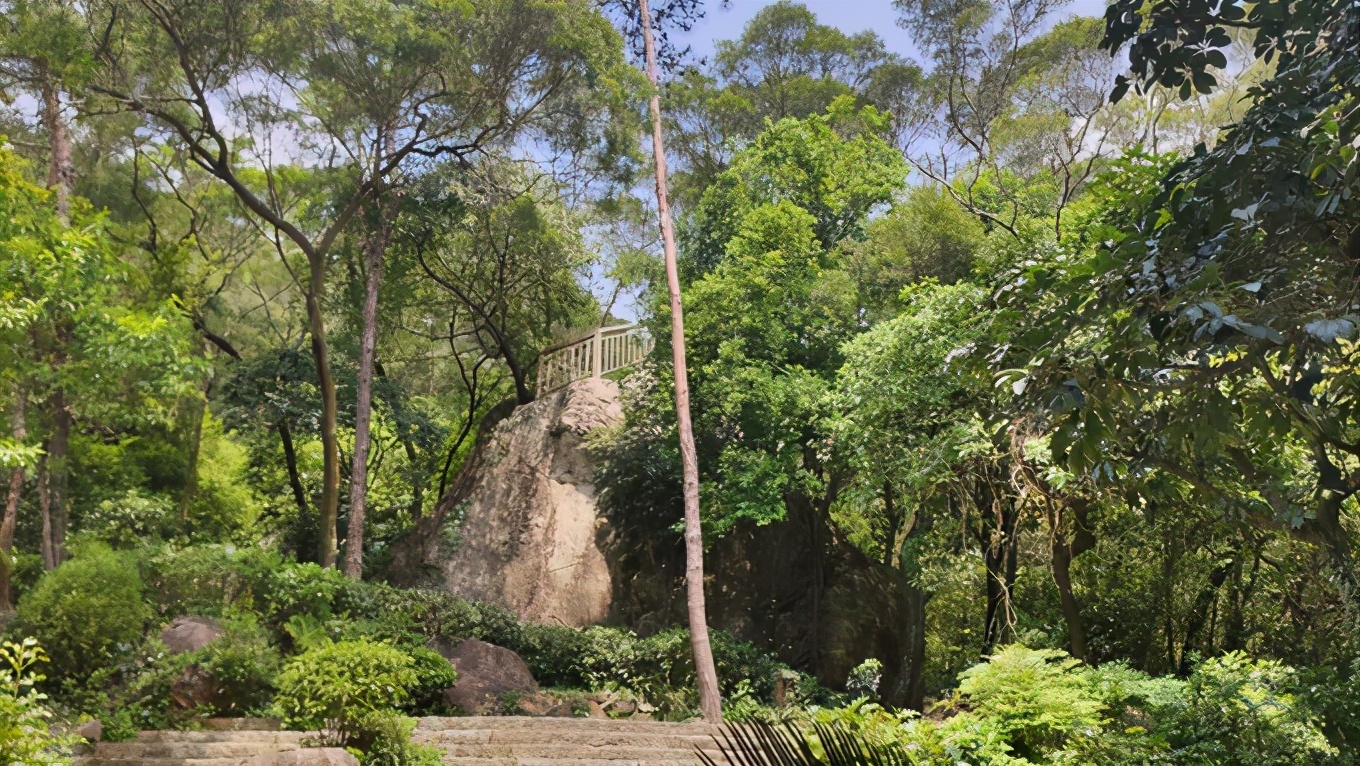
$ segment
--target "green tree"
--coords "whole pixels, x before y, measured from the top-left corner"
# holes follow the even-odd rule
[[[841,98],[824,113],[798,120],[786,119],[772,125],[743,150],[705,192],[692,218],[686,249],[687,267],[692,275],[704,274],[723,260],[728,243],[734,240],[742,223],[758,206],[786,201],[811,217],[810,225],[819,249],[827,249],[844,239],[861,237],[869,210],[888,201],[902,185],[907,170],[901,155],[877,135],[886,125],[886,117],[872,106],[857,110],[849,98]]]
[[[440,157],[469,157],[516,134],[538,131],[554,146],[586,153],[602,145],[600,116],[622,106],[621,95],[630,79],[618,53],[617,34],[587,2],[537,3],[527,0],[475,4],[428,2],[397,5],[359,0],[336,5],[276,4],[224,0],[213,3],[150,4],[115,2],[95,7],[87,28],[119,37],[118,46],[90,38],[88,48],[102,52],[101,72],[89,89],[116,107],[139,115],[203,169],[232,189],[286,261],[299,254],[305,270],[297,281],[305,300],[322,413],[321,432],[325,465],[319,509],[319,559],[329,566],[336,562],[340,474],[336,395],[323,305],[332,250],[366,205],[371,205],[414,164]],[[327,136],[324,141],[300,143],[284,154],[302,153],[294,163],[281,164],[272,138],[275,130],[292,128]],[[390,53],[382,57],[353,56],[375,46]],[[315,170],[301,178],[292,165],[309,163]],[[236,86],[247,80],[265,83],[246,92]],[[321,183],[323,203],[310,184]]]
[[[737,39],[718,42],[714,63],[706,69],[692,68],[667,85],[664,95],[678,163],[678,196],[682,203],[695,202],[730,162],[735,153],[750,143],[770,123],[786,118],[800,119],[824,113],[836,99],[846,97],[878,107],[902,125],[917,118],[916,102],[922,79],[920,68],[888,50],[879,36],[871,31],[850,35],[820,22],[805,5],[787,0],[767,5],[755,14]]]
[[[905,287],[927,279],[935,279],[948,284],[967,279],[972,275],[975,260],[983,245],[985,230],[981,220],[958,205],[949,194],[934,186],[918,186],[913,188],[886,213],[868,223],[863,241],[852,243],[847,256],[847,263],[874,322],[897,315],[905,307],[899,297]]]
[[[89,213],[79,199],[72,198],[65,216],[58,208],[54,196],[24,180],[21,162],[7,151],[0,153],[0,204],[5,208],[0,264],[4,349],[0,356],[11,428],[21,445],[27,437],[25,402],[64,400],[59,416],[43,424],[45,461],[66,460],[65,446],[58,443],[69,435],[70,422],[107,425],[165,422],[179,396],[190,392],[200,370],[190,350],[188,322],[171,302],[148,301],[137,276],[110,235],[105,219]],[[52,503],[51,478],[65,471],[49,466],[38,486],[43,519],[42,550],[48,569],[59,565],[68,519],[64,505]],[[22,463],[15,465],[0,531],[0,549],[5,550],[0,589],[8,595],[8,556],[13,540],[23,479]]]

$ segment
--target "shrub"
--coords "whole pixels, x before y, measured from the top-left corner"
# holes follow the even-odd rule
[[[338,593],[342,592],[349,583],[349,579],[337,569],[327,569],[313,563],[287,563],[267,570],[255,594],[263,597],[262,611],[274,625],[281,625],[294,615],[303,614],[324,617],[330,616]]]
[[[973,717],[989,720],[1004,735],[1013,749],[1024,758],[1064,748],[1068,739],[1101,730],[1105,722],[1103,702],[1095,694],[1081,662],[1058,650],[1032,650],[1019,645],[1003,647],[986,662],[975,666],[961,674],[958,692],[965,697]]]
[[[190,614],[217,618],[232,609],[255,609],[260,595],[269,587],[272,572],[283,567],[284,563],[277,553],[252,546],[203,545],[186,547],[160,547],[145,555],[142,562],[143,574],[159,614],[168,617]]]
[[[48,652],[59,675],[68,678],[84,678],[101,666],[111,664],[138,643],[150,611],[143,600],[143,584],[130,555],[113,552],[104,545],[90,544],[79,549],[74,558],[43,576],[35,588],[19,602],[16,623],[22,635],[34,637]]]
[[[865,698],[870,699],[877,699],[882,672],[882,663],[877,659],[869,658],[851,670],[846,683],[846,694],[853,699]]]
[[[1154,762],[1157,754],[1166,748],[1149,731],[1145,708],[1149,699],[1170,699],[1179,692],[1179,682],[1155,680],[1118,664],[1095,670],[1057,650],[1035,650],[1012,644],[961,674],[956,698],[949,705],[960,712],[941,723],[923,720],[903,723],[901,737],[909,752],[918,753],[927,763],[963,761],[981,763],[1070,763],[1129,764]]]
[[[363,754],[361,760],[364,766],[439,766],[443,763],[441,750],[428,745],[412,743],[411,738],[416,721],[390,712],[378,712],[365,715],[359,723],[356,744]]]
[[[89,535],[116,548],[133,548],[149,540],[160,540],[168,537],[174,533],[174,526],[177,521],[177,510],[173,501],[165,495],[148,493],[138,488],[131,488],[119,497],[102,500],[85,514],[81,528],[82,534]]]
[[[224,634],[199,652],[196,662],[211,680],[215,690],[213,701],[214,711],[217,715],[238,716],[261,711],[267,708],[273,695],[275,680],[281,664],[280,654],[254,616],[248,612],[230,616],[223,621]]]
[[[50,712],[42,705],[46,697],[34,688],[43,680],[43,676],[37,673],[35,667],[38,663],[47,661],[46,655],[32,638],[16,643],[7,641],[0,645],[0,764],[59,764],[67,762],[65,754],[71,743],[69,738],[54,734],[49,725]]]
[[[1341,752],[1360,753],[1360,658],[1347,667],[1339,670],[1328,668],[1315,668],[1304,671],[1299,680],[1299,697],[1310,709],[1321,725],[1330,742]]]
[[[409,690],[410,698],[405,709],[413,715],[439,715],[449,713],[449,706],[443,692],[457,682],[457,672],[449,661],[435,651],[422,647],[418,647],[408,650],[418,682]]]
[[[95,712],[104,725],[104,737],[111,739],[131,739],[139,730],[183,728],[191,719],[211,712],[205,709],[186,710],[174,704],[171,694],[175,684],[198,659],[198,653],[174,654],[156,637],[145,641],[123,664],[102,668],[93,675],[79,692],[69,686],[63,690],[68,702],[73,702],[83,709]]]
[[[410,699],[409,689],[416,686],[418,681],[411,657],[395,647],[365,640],[321,644],[308,650],[288,661],[278,678],[275,708],[286,725],[317,732],[323,742],[345,746],[362,736],[364,723],[375,713],[391,713]]]
[[[1187,683],[1183,694],[1158,712],[1163,722],[1159,729],[1173,745],[1170,762],[1181,764],[1240,764],[1244,766],[1275,764],[1323,764],[1338,755],[1323,734],[1320,721],[1295,695],[1299,679],[1294,669],[1272,660],[1253,660],[1238,651],[1198,664]]]

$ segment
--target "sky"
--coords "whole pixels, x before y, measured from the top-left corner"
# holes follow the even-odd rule
[[[889,50],[918,59],[905,31],[896,24],[898,14],[891,0],[802,0],[804,4],[815,14],[821,23],[836,27],[849,34],[872,29],[884,40]],[[774,0],[732,0],[726,9],[716,0],[709,0],[705,17],[685,36],[676,35],[677,41],[681,40],[690,45],[695,56],[711,58],[718,40],[734,39],[739,36],[743,27],[762,7],[773,4]],[[1103,15],[1106,4],[1105,0],[1072,0],[1063,15]]]

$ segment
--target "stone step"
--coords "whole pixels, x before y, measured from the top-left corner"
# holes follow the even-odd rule
[[[357,766],[357,760],[351,755],[342,750],[334,748],[324,748],[263,754],[245,758],[118,758],[88,757],[78,758],[73,761],[73,766]]]
[[[131,758],[95,756],[77,757],[73,762],[73,766],[247,766],[250,760],[241,758],[209,758],[205,759],[137,757]]]
[[[435,745],[446,754],[457,757],[488,758],[537,758],[571,760],[577,759],[623,761],[656,759],[669,761],[690,759],[696,750],[692,747],[676,746],[669,747],[636,745],[585,747],[573,744],[561,745],[535,744],[495,745],[464,745],[425,740],[427,744]]]
[[[445,755],[443,763],[449,766],[699,766],[700,762],[697,756],[679,760],[650,759],[618,760],[587,758],[571,758],[567,759],[520,757],[498,757],[482,758]]]
[[[229,731],[215,731],[209,730],[193,731],[157,730],[138,732],[137,739],[129,742],[144,743],[171,742],[176,743],[222,743],[241,742],[286,744],[298,746],[310,735],[304,732],[286,731],[253,731],[249,730]]]
[[[679,723],[616,719],[507,717],[448,717],[420,719],[413,739],[440,748],[446,766],[700,766],[697,748],[720,759],[713,735],[722,731],[721,727],[699,723]],[[301,747],[310,734],[302,732],[258,730],[144,731],[133,741],[100,743],[92,754],[75,759],[74,766],[301,766],[314,763],[342,763],[316,759],[322,752]],[[340,757],[351,759],[341,751],[335,751]]]
[[[713,745],[713,735],[709,733],[669,732],[660,733],[607,730],[552,730],[544,731],[525,729],[496,730],[418,729],[414,735],[416,739],[438,745],[575,745],[586,747],[627,746],[661,747],[666,748]]]
[[[418,730],[496,730],[529,729],[540,731],[614,731],[632,733],[677,733],[708,734],[721,731],[721,726],[692,722],[669,722],[627,719],[530,717],[524,716],[470,716],[466,717],[426,717],[418,719]]]
[[[309,735],[303,732],[257,731],[157,731],[141,732],[136,740],[98,743],[91,754],[75,758],[72,766],[355,766],[357,761],[342,750],[331,748],[303,748],[302,743]]]
[[[185,742],[157,741],[146,742],[133,741],[129,742],[100,743],[93,752],[96,757],[129,759],[134,758],[176,758],[185,759],[240,758],[297,749],[298,745],[290,743],[237,741],[219,742],[189,741]]]

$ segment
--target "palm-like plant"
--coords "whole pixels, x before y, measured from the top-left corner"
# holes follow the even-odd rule
[[[810,730],[789,722],[777,725],[764,722],[752,722],[744,724],[726,724],[720,736],[714,734],[714,740],[725,763],[721,765],[707,752],[697,748],[698,757],[706,766],[910,766],[910,761],[901,750],[876,744],[840,725],[814,722]]]

